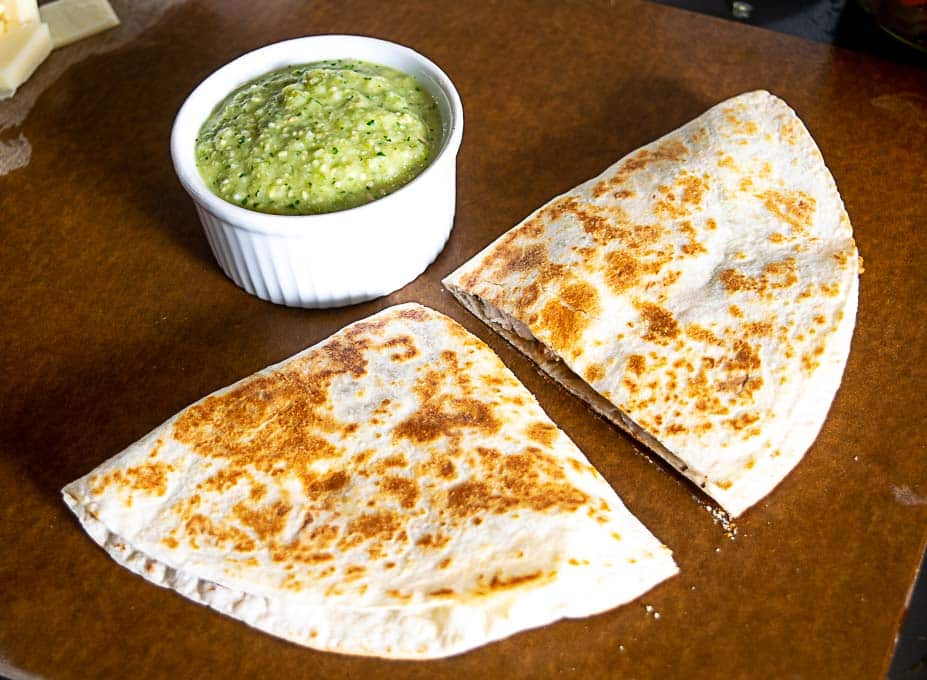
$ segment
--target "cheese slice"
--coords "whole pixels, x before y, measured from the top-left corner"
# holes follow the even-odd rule
[[[10,96],[14,93],[18,86],[27,80],[52,49],[52,43],[48,25],[44,23],[29,22],[15,25],[7,24],[5,33],[0,36],[0,99]]]
[[[37,5],[36,0],[0,0],[0,28],[3,24],[8,32],[18,24],[31,23],[39,23],[39,11]]]
[[[58,48],[88,37],[118,25],[120,20],[107,0],[56,0],[39,7],[40,18],[49,25],[53,47]]]

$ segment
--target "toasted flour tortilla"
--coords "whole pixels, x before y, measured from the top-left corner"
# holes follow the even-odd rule
[[[415,659],[448,656],[562,617],[588,616],[630,601],[677,572],[669,550],[627,511],[611,488],[488,347],[450,319],[425,307],[410,304],[393,307],[349,326],[319,344],[195,403],[89,474],[62,489],[65,500],[89,533],[116,561],[149,580],[270,633],[310,647],[353,654]]]
[[[552,200],[451,274],[443,283],[465,305],[596,410],[647,444],[736,517],[765,496],[794,468],[817,436],[842,378],[856,316],[860,262],[847,215],[833,179],[808,131],[785,102],[760,90],[725,101],[679,129],[623,158],[597,177]]]

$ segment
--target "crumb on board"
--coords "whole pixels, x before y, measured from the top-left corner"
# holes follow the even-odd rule
[[[731,540],[735,540],[738,534],[738,527],[729,514],[719,507],[707,502],[693,494],[692,498],[712,516],[714,523],[721,526],[724,532],[725,537]]]

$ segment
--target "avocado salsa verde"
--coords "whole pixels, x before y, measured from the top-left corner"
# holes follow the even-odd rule
[[[242,85],[219,104],[198,132],[195,149],[197,168],[211,190],[226,201],[260,212],[289,215],[320,214],[358,206],[393,192],[422,172],[435,156],[442,141],[442,124],[436,101],[414,77],[389,67],[355,60],[330,60],[280,68]]]

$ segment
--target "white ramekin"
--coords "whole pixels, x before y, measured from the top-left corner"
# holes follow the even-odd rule
[[[455,209],[456,158],[462,138],[463,113],[459,95],[449,78],[430,60],[408,48],[386,41],[360,36],[326,35],[300,38],[269,45],[239,57],[210,75],[188,97],[175,118],[171,139],[171,151],[176,174],[193,200],[213,252],[225,274],[246,291],[271,302],[300,307],[328,307],[352,304],[391,293],[414,279],[437,257],[450,235]],[[241,84],[282,66],[339,58],[356,59],[393,67],[415,76],[436,99],[443,121],[443,142],[435,159],[417,178],[391,194],[356,208],[321,215],[283,216],[255,212],[220,199],[206,186],[195,165],[195,141],[200,127],[219,102]]]

